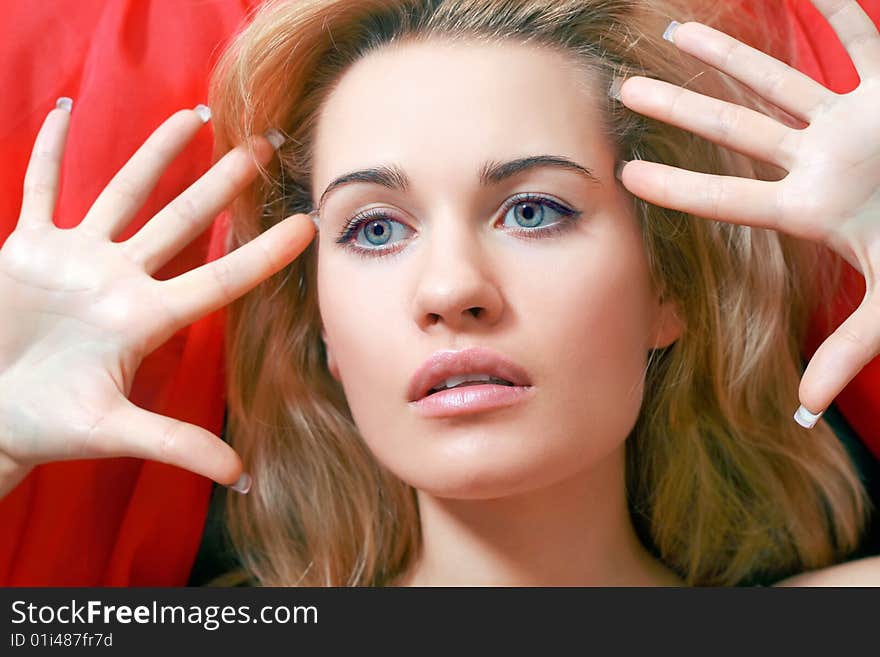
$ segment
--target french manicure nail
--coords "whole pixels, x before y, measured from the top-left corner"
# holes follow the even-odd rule
[[[796,422],[805,428],[810,429],[815,425],[824,412],[824,410],[816,414],[812,413],[801,404],[793,416]]]
[[[615,169],[615,176],[618,180],[622,181],[622,171],[625,166],[629,161],[625,160],[621,160],[618,164]]]
[[[608,91],[608,96],[618,101],[621,101],[621,95],[620,93],[622,85],[625,80],[625,78],[618,76],[614,76]]]
[[[235,483],[228,486],[231,489],[243,494],[247,494],[250,489],[252,484],[252,480],[251,476],[247,473],[243,473],[240,477]]]
[[[272,128],[265,131],[264,136],[272,145],[276,151],[286,140],[283,134],[279,131],[273,128]]]
[[[663,38],[668,41],[674,43],[673,36],[675,31],[680,25],[679,21],[672,20],[669,24],[663,34]]]
[[[316,213],[310,215],[311,219],[315,226],[316,230],[319,230],[319,218],[317,214]]]
[[[211,119],[212,115],[211,111],[209,107],[203,104],[200,104],[193,108],[196,113],[204,124],[208,122]]]
[[[70,113],[72,110],[73,100],[69,97],[59,97],[56,101],[56,108],[64,110]]]

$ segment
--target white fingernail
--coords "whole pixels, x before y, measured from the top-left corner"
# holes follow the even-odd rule
[[[264,137],[272,144],[273,148],[277,150],[286,140],[283,134],[279,131],[273,128],[268,130],[264,133]]]
[[[810,429],[815,425],[824,412],[824,411],[815,414],[806,409],[803,405],[800,405],[794,415],[794,418],[796,422],[805,428]]]
[[[72,110],[73,100],[69,97],[59,97],[56,101],[56,108],[64,110],[70,113]]]
[[[246,473],[242,473],[239,479],[233,484],[228,486],[230,488],[240,493],[244,494],[248,493],[251,487],[252,483],[252,479],[250,475]]]
[[[200,104],[193,108],[203,123],[207,123],[211,119],[212,115],[211,111],[209,107],[203,104]]]
[[[669,24],[663,34],[663,38],[668,41],[674,43],[673,36],[676,29],[681,24],[677,21],[673,20]]]
[[[618,76],[614,76],[608,91],[608,96],[620,102],[621,98],[620,91],[625,78]]]
[[[319,228],[319,218],[317,214],[313,214],[311,215],[310,215],[314,225],[317,231]]]

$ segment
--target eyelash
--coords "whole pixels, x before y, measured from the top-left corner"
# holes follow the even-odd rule
[[[582,213],[566,206],[550,197],[531,193],[523,193],[514,196],[507,200],[502,208],[502,219],[511,208],[522,203],[538,203],[548,206],[563,215],[558,221],[543,228],[534,228],[508,229],[509,232],[531,239],[547,237],[562,233],[573,226]],[[363,225],[378,219],[384,219],[399,223],[403,223],[392,217],[384,209],[376,208],[364,212],[354,217],[345,225],[336,242],[357,255],[367,258],[380,257],[394,254],[400,251],[402,247],[395,246],[387,247],[366,248],[355,245],[352,240]]]

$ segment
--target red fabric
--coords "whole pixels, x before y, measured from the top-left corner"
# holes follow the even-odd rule
[[[13,229],[20,205],[21,183],[32,143],[45,114],[62,94],[76,100],[63,173],[64,186],[55,219],[60,227],[74,227],[111,176],[159,122],[175,110],[205,101],[207,77],[219,51],[258,0],[203,0],[189,3],[176,0],[43,0],[38,3],[7,3],[0,27],[0,88],[5,91],[0,115],[0,244]],[[0,503],[0,585],[97,585],[172,586],[185,585],[200,541],[211,488],[209,480],[165,464],[126,458],[53,463],[40,466]],[[146,358],[137,375],[130,398],[140,406],[199,425],[219,434],[224,406],[221,311],[195,323]],[[844,51],[826,23],[807,0],[785,0],[799,48],[798,67],[838,92],[853,88],[857,78]],[[210,165],[211,135],[206,129],[172,166],[132,225],[118,239],[127,238]],[[843,413],[879,457],[880,437],[876,421],[880,407],[880,362],[876,361],[849,385],[838,401]],[[163,280],[223,254],[224,223],[219,221],[156,275]],[[830,329],[815,321],[805,352],[808,357]],[[858,275],[848,278],[846,291],[858,302],[865,290]],[[880,0],[860,0],[876,22],[880,23]],[[837,324],[854,305],[843,303],[836,310]]]
[[[56,213],[56,224],[66,228],[76,225],[110,178],[158,124],[176,110],[206,102],[208,74],[224,44],[244,20],[251,3],[243,0],[203,0],[195,3],[176,0],[42,0],[38,3],[6,3],[0,28],[0,86],[5,92],[0,114],[0,244],[13,229],[20,206],[21,185],[31,146],[41,123],[58,96],[71,96],[75,101],[64,166],[61,198]],[[210,480],[169,465],[132,458],[115,458],[61,462],[39,466],[0,503],[0,585],[185,585],[199,544],[211,490]],[[135,404],[198,425],[219,435],[225,403],[222,364],[223,313],[216,313],[181,331],[142,362],[130,395]],[[125,239],[190,184],[211,164],[211,129],[205,129],[170,168],[133,223],[118,239]],[[224,231],[215,225],[187,247],[155,276],[164,280],[222,255]]]

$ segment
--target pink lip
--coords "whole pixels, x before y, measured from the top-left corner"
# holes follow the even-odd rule
[[[530,378],[525,369],[489,348],[476,347],[457,351],[438,351],[420,366],[411,379],[407,392],[408,400],[413,408],[427,417],[438,417],[485,411],[512,405],[530,397],[533,389]],[[429,391],[450,376],[480,373],[507,380],[515,385],[511,386],[492,384],[471,385],[427,395]]]
[[[419,414],[428,418],[451,417],[473,413],[477,413],[511,406],[526,400],[532,396],[535,388],[531,386],[508,386],[493,384],[482,384],[450,389],[435,393],[416,401],[409,403]]]

